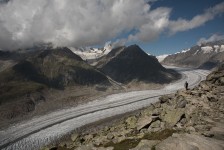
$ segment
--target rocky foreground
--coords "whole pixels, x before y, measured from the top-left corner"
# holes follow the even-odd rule
[[[197,87],[187,90],[180,90],[173,94],[160,97],[160,101],[128,117],[124,117],[120,120],[115,122],[111,125],[102,127],[96,130],[91,130],[84,132],[78,132],[71,134],[71,139],[62,142],[56,146],[45,149],[55,149],[65,150],[69,149],[82,150],[98,150],[102,149],[113,150],[124,150],[128,149],[135,150],[179,150],[224,150],[224,64],[220,68],[208,75],[206,80],[201,82]]]

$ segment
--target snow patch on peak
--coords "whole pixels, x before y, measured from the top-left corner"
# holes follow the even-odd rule
[[[175,54],[185,53],[189,51],[190,51],[190,47],[189,49],[184,49],[180,52],[176,52]]]
[[[103,49],[105,55],[109,53],[112,49],[112,45],[108,43],[106,43]]]
[[[194,55],[198,54],[199,50],[198,50],[192,55]]]
[[[72,50],[72,52],[78,55],[84,60],[92,60],[97,59],[103,56],[108,54],[112,49],[112,47],[110,43],[106,43],[104,47],[105,48],[89,48],[91,47],[79,48],[69,47],[70,50]]]
[[[185,53],[189,51],[191,49],[185,49],[181,51],[181,53]]]
[[[213,46],[215,50],[215,52],[218,52],[220,48],[219,45],[215,45]]]
[[[167,54],[163,54],[165,55],[156,56],[157,60],[160,62],[161,62],[169,55]]]
[[[224,45],[221,45],[220,48],[220,52],[224,52]]]
[[[201,49],[203,52],[204,53],[209,53],[213,52],[213,47],[209,46],[203,46],[205,47],[201,47]]]

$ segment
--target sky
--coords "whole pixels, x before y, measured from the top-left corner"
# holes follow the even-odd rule
[[[114,47],[122,45],[127,45],[137,44],[146,52],[154,55],[171,54],[204,42],[224,39],[224,0],[204,0],[202,1],[196,0],[122,0],[44,0],[0,0],[0,49],[5,50],[16,50],[20,48],[27,48],[39,43],[52,43],[55,47],[59,46],[76,47],[101,47],[110,42]]]

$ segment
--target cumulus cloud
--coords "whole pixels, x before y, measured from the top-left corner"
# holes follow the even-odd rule
[[[57,46],[74,46],[79,47],[100,44],[117,36],[122,33],[127,32],[144,24],[150,7],[148,3],[144,0],[101,0],[76,0],[74,1],[66,0],[13,0],[5,4],[0,6],[0,47],[8,49],[14,48],[31,46],[35,43],[42,42],[47,42],[52,43]]]
[[[165,30],[169,23],[169,18],[171,10],[170,8],[161,7],[151,11],[147,14],[147,18],[145,23],[140,26],[139,27],[138,32],[134,35],[130,35],[128,39],[131,41],[139,40],[144,42],[151,41],[159,37],[160,34]]]
[[[219,40],[223,40],[224,39],[224,35],[213,34],[213,35],[206,39],[207,38],[200,38],[198,42],[196,43],[199,45],[209,42],[218,41]]]
[[[214,16],[223,11],[223,2],[219,7],[218,5],[210,9],[206,10],[205,14],[196,16],[191,21],[184,20],[170,21],[170,16],[171,8],[161,7],[152,10],[150,4],[157,0],[72,0],[10,0],[6,3],[0,4],[0,48],[9,50],[13,49],[29,47],[37,43],[51,43],[55,46],[84,47],[102,44],[108,41],[119,38],[121,34],[126,34],[131,32],[127,39],[123,39],[115,41],[115,45],[132,40],[143,41],[147,42],[158,38],[160,34],[169,29],[173,33],[190,29],[199,26],[207,21],[212,19]]]
[[[224,12],[224,2],[222,2],[213,7],[206,10],[205,11],[203,14],[197,15],[190,20],[187,20],[180,18],[179,19],[175,21],[171,21],[169,22],[169,26],[170,34],[174,34],[181,31],[184,31],[198,27],[204,24],[208,21],[214,19],[215,16]]]

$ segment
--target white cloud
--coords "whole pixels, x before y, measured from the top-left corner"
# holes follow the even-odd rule
[[[73,1],[67,0],[14,0],[0,6],[0,47],[9,49],[14,48],[31,46],[35,43],[40,42],[50,42],[57,46],[74,46],[78,47],[85,46],[89,46],[103,43],[117,36],[122,33],[127,32],[144,24],[147,17],[150,6],[143,0],[100,0],[77,0]]]
[[[197,15],[190,20],[187,20],[180,18],[176,21],[171,21],[169,22],[169,26],[170,34],[174,34],[181,31],[187,31],[187,30],[195,28],[200,26],[206,23],[206,22],[211,20],[214,19],[215,16],[224,12],[224,2],[222,2],[213,7],[206,10],[203,14]]]
[[[157,1],[155,0],[72,0],[12,0],[7,3],[0,5],[0,48],[5,49],[22,48],[31,46],[36,43],[43,43],[41,42],[53,43],[55,46],[82,47],[102,44],[110,40],[115,39],[122,34],[135,30],[136,32],[129,36],[128,39],[122,39],[115,42],[119,45],[129,40],[145,41],[146,42],[154,40],[159,37],[160,34],[169,29],[173,33],[183,31],[200,26],[207,21],[213,19],[215,15],[223,12],[224,2],[210,9],[206,10],[205,14],[195,16],[192,20],[189,21],[182,19],[175,21],[170,21],[169,19],[171,10],[170,8],[160,7],[151,11],[150,3]]]
[[[204,38],[200,38],[198,42],[196,43],[199,45],[203,44],[204,43],[211,42],[215,41],[222,40],[224,39],[224,35],[213,34],[213,35],[208,38],[209,39]]]
[[[129,36],[129,40],[139,40],[145,42],[151,41],[159,37],[160,34],[165,30],[168,25],[169,21],[169,17],[171,10],[171,9],[163,7],[159,7],[161,8],[158,8],[149,12],[146,17],[147,17],[146,22],[140,26],[138,30],[139,30],[135,35],[131,35]]]

